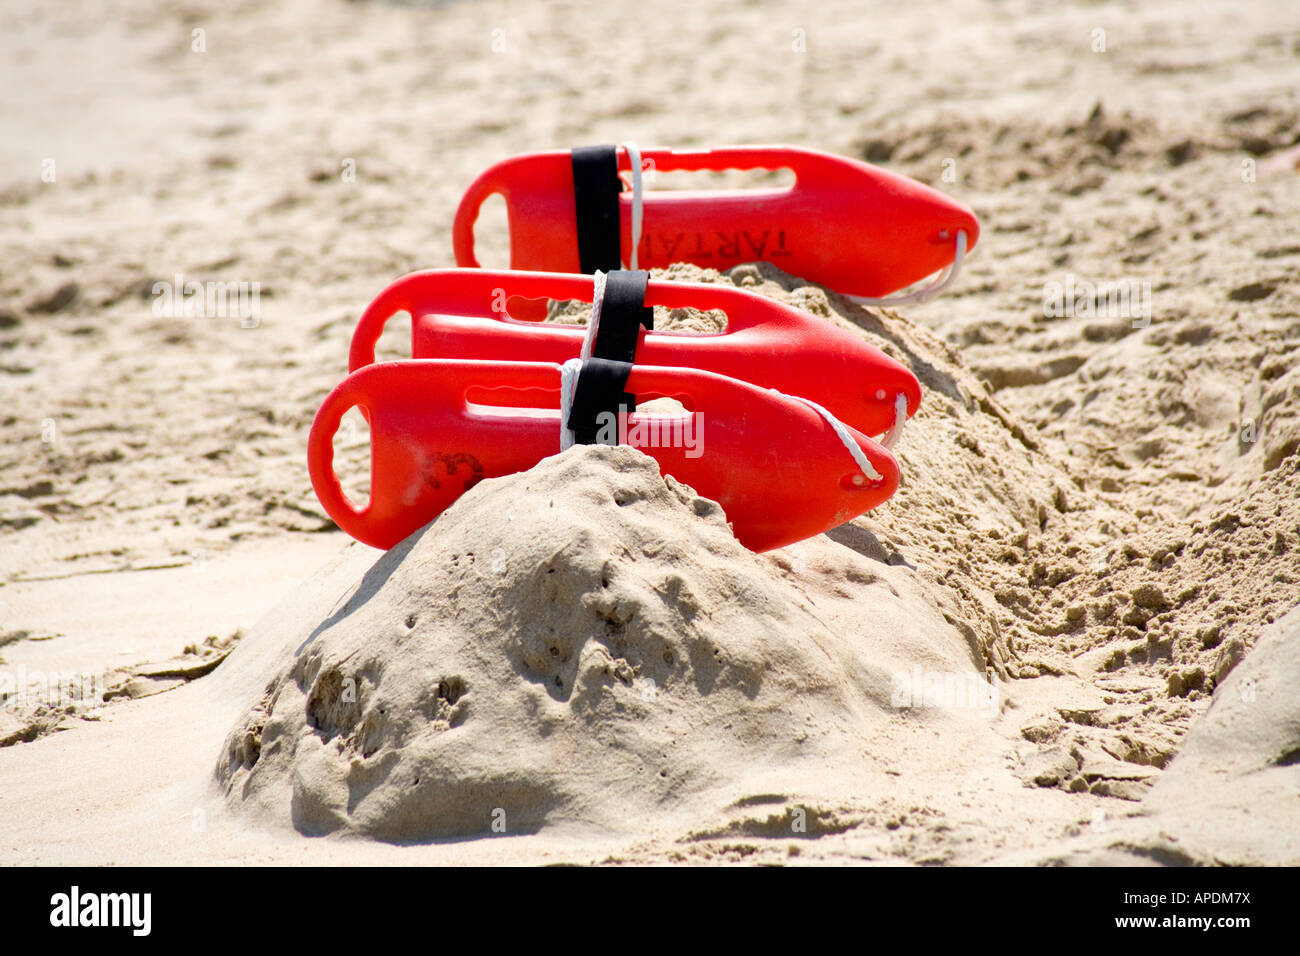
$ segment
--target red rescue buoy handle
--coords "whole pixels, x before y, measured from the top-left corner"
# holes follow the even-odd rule
[[[331,391],[316,414],[309,436],[308,451],[309,475],[321,504],[329,515],[349,515],[358,521],[363,521],[370,506],[359,508],[344,493],[333,465],[334,454],[333,439],[340,426],[343,415],[353,407],[360,407],[369,420],[369,414],[361,403],[364,398],[354,379],[348,378]]]
[[[499,167],[504,164],[497,164],[478,176],[470,185],[460,201],[453,223],[453,251],[457,264],[481,269],[474,250],[475,241],[474,229],[483,203],[491,196],[503,190]]]
[[[435,312],[454,315],[483,316],[504,311],[506,300],[514,296],[532,299],[575,299],[591,302],[594,295],[594,279],[587,275],[482,270],[475,268],[417,271],[399,278],[380,293],[364,311],[354,332],[349,355],[349,372],[374,363],[376,345],[388,320],[397,313],[405,311],[414,319],[417,315]],[[651,282],[650,287],[663,284]]]
[[[650,168],[662,171],[709,171],[788,168],[794,171],[796,178],[814,162],[825,155],[796,147],[769,145],[742,145],[700,149],[641,149],[643,172],[649,162],[654,163]],[[626,164],[626,152],[620,154],[620,168]]]
[[[496,163],[473,181],[460,202],[453,223],[453,250],[458,265],[479,268],[474,252],[474,227],[482,204],[489,196],[499,193],[506,199],[510,216],[518,211],[522,214],[530,211],[527,193],[536,190],[554,197],[567,197],[568,206],[572,207],[573,193],[571,154],[569,150],[555,150],[542,153],[518,155]],[[517,184],[521,187],[519,201],[511,202]],[[512,249],[512,264],[516,255]]]

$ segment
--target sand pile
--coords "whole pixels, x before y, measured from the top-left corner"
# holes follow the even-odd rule
[[[729,806],[781,803],[817,776],[822,798],[895,761],[867,744],[899,721],[898,733],[961,739],[997,715],[997,706],[960,713],[919,709],[901,722],[895,677],[917,664],[984,682],[963,636],[870,571],[852,577],[863,614],[851,629],[734,540],[718,506],[659,474],[655,461],[632,449],[596,446],[548,458],[526,473],[480,483],[433,523],[383,556],[341,604],[301,623],[305,639],[227,741],[217,772],[232,803],[249,805],[310,835],[344,830],[390,842],[532,831],[566,822],[631,833],[691,811],[689,822]],[[827,813],[806,808],[805,827],[826,827]]]
[[[382,559],[346,601],[300,620],[299,650],[229,738],[218,772],[230,800],[309,833],[348,831],[397,842],[581,824],[626,834],[652,818],[674,836],[780,833],[796,806],[831,828],[855,830],[901,795],[897,775],[925,777],[976,757],[1005,766],[1015,786],[1136,802],[1149,794],[1185,732],[1267,622],[1282,613],[1297,578],[1293,487],[1300,460],[1285,459],[1229,508],[1202,521],[1138,528],[1133,514],[994,398],[987,383],[935,334],[894,313],[865,310],[768,265],[740,266],[726,274],[680,265],[659,274],[666,279],[728,283],[793,304],[863,336],[916,371],[926,395],[900,446],[904,485],[886,506],[815,539],[759,557],[736,544],[716,506],[659,477],[652,461],[628,449],[589,449],[548,460],[524,475],[482,483],[439,520]],[[1000,681],[995,702],[945,700],[938,707],[899,705],[920,674]],[[887,852],[920,860],[962,859],[950,820]],[[656,317],[661,329],[715,331],[726,317],[681,310]],[[957,827],[995,828],[987,807],[956,812]],[[585,321],[581,303],[553,306],[551,321]],[[930,792],[912,810],[936,804]]]
[[[999,611],[1002,591],[1019,583],[1029,538],[1059,531],[1063,512],[1083,494],[938,338],[902,317],[866,311],[767,265],[741,266],[726,275],[678,264],[660,275],[675,280],[726,282],[797,305],[867,338],[915,370],[927,394],[901,445],[905,487],[884,508],[819,538],[758,557],[735,543],[717,506],[658,476],[654,462],[628,449],[591,449],[547,460],[527,474],[480,484],[418,536],[384,557],[346,604],[303,624],[303,646],[229,739],[218,773],[234,801],[253,804],[311,834],[345,829],[393,842],[488,833],[499,809],[513,833],[564,821],[626,831],[631,807],[664,821],[686,812],[680,830],[720,812],[720,828],[757,826],[727,817],[756,793],[853,815],[890,788],[863,778],[875,773],[925,772],[1006,741],[987,734],[1002,712],[1003,696],[910,706],[928,677],[958,693],[1039,670],[1017,652],[1018,620]],[[656,317],[659,328],[713,330],[724,317],[681,310]],[[583,321],[581,305],[560,304],[552,321]],[[924,727],[948,724],[940,743]]]

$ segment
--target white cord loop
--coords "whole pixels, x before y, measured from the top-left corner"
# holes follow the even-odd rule
[[[967,249],[967,235],[965,230],[958,230],[956,236],[956,249],[953,264],[938,274],[934,282],[928,286],[914,292],[896,296],[879,298],[872,298],[847,295],[846,298],[860,305],[876,307],[894,307],[908,304],[923,303],[948,288],[959,274]]]
[[[580,353],[581,359],[589,359],[592,355],[600,321],[606,284],[607,274],[597,270],[593,276],[594,283],[593,289],[592,312],[587,325],[583,343]]]
[[[907,418],[907,400],[906,395],[900,392],[895,396],[895,421],[890,430],[879,439],[879,443],[888,450],[892,450],[900,438]]]
[[[631,168],[632,180],[631,249],[628,264],[630,270],[638,270],[638,250],[642,236],[643,203],[642,196],[642,163],[639,149],[633,141],[621,144],[627,153]]]
[[[568,422],[572,408],[576,388],[583,363],[581,359],[570,359],[563,363],[561,367],[560,447],[561,452],[567,450],[575,444],[576,438],[574,431],[568,428]]]
[[[828,410],[812,400],[799,396],[785,394],[775,389],[767,389],[775,394],[801,402],[821,415],[832,429],[848,451],[863,474],[871,481],[883,481],[883,476],[877,472],[858,444],[849,433],[847,427]]]

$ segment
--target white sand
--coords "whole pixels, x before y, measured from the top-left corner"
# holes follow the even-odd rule
[[[0,862],[500,861],[1297,862],[1295,695],[1286,693],[1298,631],[1280,621],[1300,600],[1300,345],[1297,31],[1287,3],[1146,4],[906,3],[864,15],[858,4],[692,6],[634,19],[631,5],[458,4],[442,9],[305,0],[207,11],[123,0],[102,23],[50,5],[7,6],[0,16],[0,384],[0,677],[89,673],[121,694],[103,708],[42,708],[31,695],[0,710]],[[451,264],[450,219],[461,191],[479,170],[510,152],[632,138],[644,146],[787,141],[869,158],[952,193],[982,216],[981,245],[953,293],[899,317],[864,311],[767,266],[672,276],[737,283],[860,331],[917,371],[926,399],[902,439],[903,487],[885,507],[831,533],[769,555],[751,556],[622,453],[579,451],[522,476],[482,485],[402,554],[383,558],[330,529],[305,476],[305,436],[318,403],[344,373],[352,323],[371,296],[405,270]],[[150,288],[175,277],[261,283],[261,323],[154,315]],[[1045,283],[1149,281],[1150,327],[1113,314],[1046,315]],[[900,708],[893,691],[915,671],[1000,681],[1001,707]],[[327,673],[362,678],[355,712],[328,707]],[[560,499],[501,525],[500,503]],[[358,588],[367,599],[302,645]],[[400,847],[390,841],[480,834],[483,838]],[[483,236],[486,261],[505,262],[501,240]],[[603,497],[631,488],[637,504],[620,510]],[[535,584],[554,565],[567,591]],[[256,764],[242,732],[262,728]],[[355,469],[365,457],[359,442],[341,457]],[[273,720],[256,709],[278,688]],[[405,349],[394,327],[385,354]]]

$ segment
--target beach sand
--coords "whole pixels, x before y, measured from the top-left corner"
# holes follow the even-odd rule
[[[1295,679],[1300,627],[1300,239],[1300,26],[1286,4],[1076,3],[672,4],[648,18],[633,4],[278,2],[207,7],[122,0],[91,12],[76,4],[9,4],[0,15],[0,542],[0,863],[689,863],[1040,864],[1300,863]],[[460,195],[478,171],[515,152],[631,139],[647,147],[783,141],[874,161],[950,193],[981,216],[982,239],[953,290],[926,305],[871,311],[768,265],[669,270],[668,278],[735,283],[858,333],[914,369],[925,396],[898,449],[904,483],[884,506],[825,535],[759,556],[734,542],[719,511],[629,449],[578,449],[470,490],[444,517],[387,554],[348,541],[317,504],[306,473],[306,434],[323,397],[344,376],[352,327],[370,298],[403,272],[452,265],[450,221]],[[180,280],[259,283],[258,320],[158,314],[154,288]],[[1064,291],[1130,284],[1150,312],[1134,317]],[[352,487],[364,488],[365,432],[354,430],[339,462]],[[505,265],[504,233],[483,223],[482,260]],[[109,698],[102,706],[52,693],[51,680]],[[381,342],[381,359],[410,349],[397,322]]]

